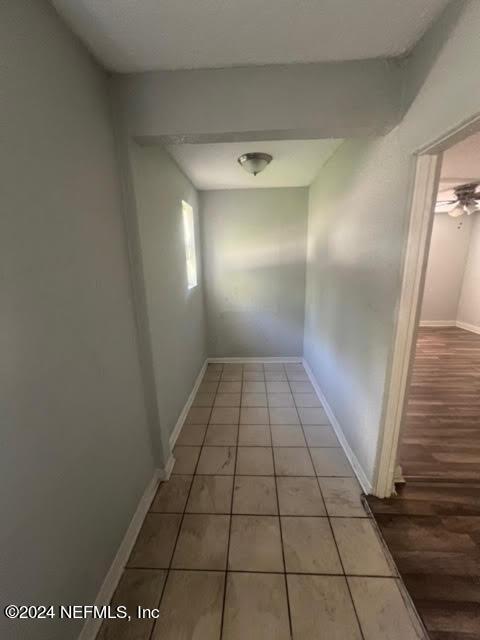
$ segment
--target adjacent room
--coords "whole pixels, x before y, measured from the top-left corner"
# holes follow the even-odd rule
[[[373,511],[410,593],[414,599],[432,638],[477,638],[480,633],[478,609],[480,505],[480,148],[480,134],[476,133],[453,145],[444,152],[433,214],[423,292],[419,304],[419,324],[411,360],[411,369],[399,446],[395,497],[385,501],[369,498]]]

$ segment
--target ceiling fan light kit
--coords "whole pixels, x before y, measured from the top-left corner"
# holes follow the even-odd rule
[[[480,193],[477,189],[480,183],[480,182],[474,182],[454,187],[455,198],[452,200],[443,201],[437,200],[435,210],[437,212],[446,212],[450,216],[455,218],[465,214],[470,215],[476,212],[480,211]]]

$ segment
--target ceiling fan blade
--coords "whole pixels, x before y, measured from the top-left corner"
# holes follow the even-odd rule
[[[456,199],[455,201],[437,202],[435,206],[435,212],[438,213],[448,213],[454,209],[458,205],[458,201]]]
[[[457,199],[453,199],[451,200],[437,200],[436,203],[438,205],[445,205],[452,204],[458,202],[458,200]]]

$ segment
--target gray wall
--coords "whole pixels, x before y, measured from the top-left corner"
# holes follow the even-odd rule
[[[455,219],[444,213],[437,213],[434,218],[421,312],[421,321],[438,321],[456,322],[457,314],[470,240],[471,227],[473,221],[471,217],[464,216],[460,219]]]
[[[480,332],[480,214],[476,213],[472,225],[468,254],[465,269],[458,309],[457,320],[470,326]]]
[[[384,138],[368,141],[345,142],[321,172],[310,192],[305,354],[342,428],[368,479],[373,482],[376,458],[380,442],[386,383],[390,374],[391,355],[400,290],[401,274],[414,172],[414,152],[477,114],[480,103],[480,83],[471,83],[480,54],[478,27],[480,20],[480,2],[456,2],[451,4],[439,22],[421,41],[409,62],[406,113],[402,123]]]
[[[374,60],[362,60],[351,62],[255,66],[231,68],[124,74],[115,76],[117,95],[125,110],[129,131],[136,136],[171,136],[184,141],[295,139],[323,137],[332,138],[378,135],[390,130],[401,118],[401,87],[403,71],[398,61]]]
[[[307,188],[286,188],[281,189],[225,190],[201,192],[201,222],[208,322],[208,354],[214,357],[301,356],[303,351],[303,337],[307,206]]]
[[[59,20],[49,3],[38,0],[3,0],[0,6],[0,125],[2,132],[0,150],[1,209],[0,420],[1,425],[0,562],[2,610],[5,603],[92,603],[154,469],[141,383],[118,179],[105,76]],[[11,622],[0,616],[1,638],[64,640],[77,637],[82,622]]]
[[[169,451],[168,439],[192,389],[196,378],[206,358],[206,334],[201,263],[201,249],[199,239],[198,203],[197,192],[169,155],[161,146],[144,147],[131,143],[130,148],[130,159],[132,168],[141,265],[144,283],[147,320],[153,363],[153,373],[163,447],[165,451]],[[194,208],[195,220],[198,279],[198,286],[188,291],[186,275],[186,260],[183,233],[182,200],[186,201]]]

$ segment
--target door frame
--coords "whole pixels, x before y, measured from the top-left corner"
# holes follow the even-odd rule
[[[386,396],[373,491],[374,495],[379,498],[389,498],[395,491],[395,471],[397,466],[401,429],[403,423],[417,333],[434,216],[434,207],[440,176],[442,153],[455,144],[480,130],[480,115],[479,113],[415,152],[415,176],[410,208],[409,225],[405,248],[401,290],[397,318],[389,376],[386,386]]]

